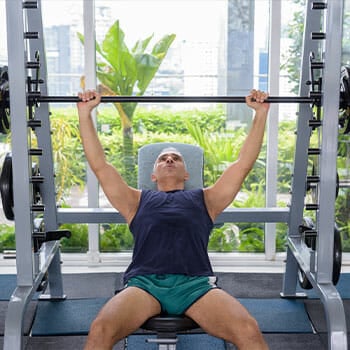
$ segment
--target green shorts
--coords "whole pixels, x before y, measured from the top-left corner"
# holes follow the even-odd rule
[[[133,277],[127,281],[126,287],[134,286],[144,290],[150,294],[159,301],[163,314],[176,315],[181,315],[196,301],[210,290],[217,287],[216,284],[216,276],[189,276],[177,274],[163,274],[159,275],[155,274],[150,275],[141,275]]]

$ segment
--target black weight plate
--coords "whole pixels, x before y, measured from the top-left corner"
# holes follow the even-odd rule
[[[348,106],[350,106],[350,67],[346,66],[342,66],[341,68],[340,87],[340,98],[341,96],[340,103],[340,109],[347,109]]]
[[[340,231],[335,224],[334,235],[334,241],[333,258],[333,262],[332,281],[335,286],[338,282],[340,277],[341,272],[342,258],[342,247]],[[299,284],[302,288],[307,290],[313,288],[312,284],[309,281],[305,273],[299,267],[298,272],[298,278]]]
[[[5,128],[4,128],[3,124],[3,120],[6,119],[6,113],[5,109],[0,107],[0,133],[2,134],[6,134]]]
[[[305,273],[299,267],[298,272],[298,278],[299,284],[303,289],[308,290],[313,288],[312,284],[310,283]]]
[[[339,229],[335,225],[334,236],[334,240],[333,261],[333,271],[332,280],[335,286],[338,282],[340,277],[341,272],[342,258],[342,246],[341,237]]]
[[[309,281],[306,275],[303,270],[299,268],[298,271],[298,277],[299,285],[304,289],[308,290],[313,288],[312,284]],[[314,224],[311,218],[307,217],[303,217],[303,227],[312,230],[315,228]],[[309,248],[313,248],[314,249],[316,241],[316,237],[310,236],[312,237],[305,237],[305,243]]]
[[[8,220],[13,220],[14,218],[13,205],[14,207],[13,190],[13,184],[12,161],[12,156],[8,153],[5,158],[2,169],[0,177],[0,191],[3,209],[5,216]]]

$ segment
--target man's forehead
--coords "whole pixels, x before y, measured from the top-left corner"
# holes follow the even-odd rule
[[[162,156],[166,156],[170,155],[171,156],[176,156],[174,155],[178,156],[183,159],[183,157],[181,153],[179,152],[175,152],[171,151],[169,152],[163,152],[158,155],[157,159],[161,158]]]
[[[158,159],[163,156],[166,155],[175,155],[179,156],[183,159],[184,157],[183,156],[177,149],[173,148],[170,148],[162,150],[158,156],[157,155],[157,159]]]

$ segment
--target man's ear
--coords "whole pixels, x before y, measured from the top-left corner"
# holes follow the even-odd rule
[[[152,182],[156,182],[157,180],[156,176],[153,172],[151,175],[151,180]]]
[[[187,181],[188,180],[190,176],[188,172],[185,172],[184,179],[184,181]]]

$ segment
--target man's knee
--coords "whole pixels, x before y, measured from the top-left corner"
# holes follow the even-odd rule
[[[101,346],[103,342],[103,344],[107,347],[105,348],[111,347],[113,346],[117,339],[115,330],[116,329],[112,330],[108,323],[100,317],[97,317],[91,324],[88,336],[88,340],[92,343],[100,344],[98,345]]]
[[[244,323],[245,331],[246,333],[254,335],[255,334],[259,334],[261,333],[259,327],[258,323],[257,323],[256,319],[251,316],[249,316]]]
[[[257,322],[253,317],[249,316],[236,325],[232,327],[237,327],[232,333],[232,343],[236,344],[239,349],[247,349],[250,345],[252,349],[259,348],[259,344],[261,346],[265,343],[264,339]],[[263,349],[266,347],[261,347],[261,349]]]

